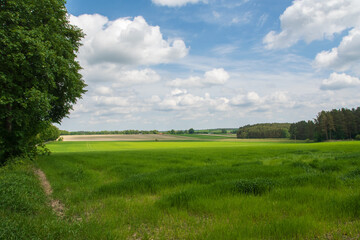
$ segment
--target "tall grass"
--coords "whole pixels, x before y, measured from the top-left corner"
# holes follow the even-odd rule
[[[83,219],[77,236],[82,237],[94,238],[106,233],[106,238],[123,239],[324,239],[359,238],[360,220],[360,142],[347,142],[304,144],[283,143],[197,142],[144,142],[140,143],[118,142],[85,142],[67,143],[52,143],[48,146],[54,153],[50,156],[41,157],[37,162],[38,166],[45,171],[54,189],[54,196],[62,200],[67,207],[66,216],[70,218],[77,217]]]
[[[66,220],[59,219],[53,212],[41,187],[38,180],[33,174],[32,164],[28,163],[17,163],[0,168],[0,239],[69,239],[80,238],[85,239],[82,229],[81,224]]]

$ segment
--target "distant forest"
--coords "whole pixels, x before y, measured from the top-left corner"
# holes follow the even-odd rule
[[[160,132],[157,130],[149,130],[151,131],[143,130],[133,130],[115,131],[75,131],[71,132],[63,130],[60,130],[60,134],[63,135],[100,135],[119,134],[157,134]]]
[[[170,134],[178,134],[176,135],[185,134],[223,134],[236,133],[238,129],[234,128],[209,129],[201,130],[195,130],[192,128],[188,129],[190,130],[175,130],[173,129],[169,131],[161,131],[163,132],[156,130],[136,130],[110,131],[105,130],[103,131],[72,131],[72,132],[64,130],[60,130],[60,134],[63,135],[95,135],[124,134],[126,135],[131,134],[157,134],[161,133]]]
[[[295,139],[304,140],[306,139],[318,141],[329,140],[338,140],[353,139],[355,138],[360,140],[360,106],[356,109],[349,109],[343,108],[338,110],[334,109],[330,111],[323,111],[319,113],[313,121],[302,121],[292,124],[289,129],[291,139]]]
[[[237,138],[245,138],[243,139],[250,138],[288,138],[290,137],[289,130],[291,123],[260,123],[262,124],[248,125],[239,128],[238,132],[237,133]]]
[[[296,123],[268,123],[251,125],[247,125],[239,128],[237,134],[237,138],[288,138],[298,140],[312,140],[316,141],[335,140],[357,139],[360,140],[360,106],[356,109],[349,109],[343,108],[338,110],[334,109],[330,111],[321,111],[314,120],[304,121],[300,121]]]

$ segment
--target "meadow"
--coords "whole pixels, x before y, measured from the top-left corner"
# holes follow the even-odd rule
[[[65,217],[57,220],[59,225],[54,225],[52,216],[46,233],[61,239],[251,239],[360,239],[360,142],[294,143],[274,142],[232,142],[200,141],[198,142],[56,142],[48,144],[53,153],[49,156],[42,156],[34,164],[44,171],[53,188],[53,196],[63,202],[66,207]],[[39,224],[36,231],[40,232],[45,231],[43,225]],[[35,218],[36,222],[40,223],[42,218]]]

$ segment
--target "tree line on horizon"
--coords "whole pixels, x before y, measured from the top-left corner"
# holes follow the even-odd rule
[[[335,109],[328,111],[323,111],[319,112],[314,120],[304,121],[300,121],[296,123],[291,124],[289,131],[291,139],[306,140],[306,139],[318,141],[335,140],[360,139],[360,107],[356,108],[348,109],[347,108]]]
[[[324,141],[331,140],[340,140],[355,139],[360,140],[360,107],[350,109],[344,108],[338,109],[334,109],[330,111],[323,111],[319,112],[314,120],[302,121],[294,123],[264,123],[244,126],[239,128],[237,132],[237,138],[249,139],[252,138],[288,138],[296,140]]]
[[[290,137],[289,130],[291,123],[260,123],[258,124],[250,125],[246,125],[244,126],[239,128],[237,132],[237,138],[247,139],[247,138],[251,139],[251,138],[255,139],[256,138],[288,138]]]
[[[191,128],[187,130],[176,130],[172,129],[168,131],[150,130],[112,130],[90,131],[74,131],[58,130],[60,131],[60,135],[107,135],[111,134],[118,135],[122,134],[126,135],[133,134],[159,134],[161,133],[177,135],[182,134],[221,134],[236,133],[237,129],[230,128],[226,129],[227,128],[216,129],[196,130],[193,128]]]
[[[127,135],[134,134],[157,134],[160,132],[157,130],[129,130],[117,131],[119,130],[111,131],[106,130],[100,131],[72,131],[60,130],[60,135],[98,135],[121,134]]]

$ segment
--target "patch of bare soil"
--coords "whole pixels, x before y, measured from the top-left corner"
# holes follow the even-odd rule
[[[64,217],[65,207],[60,201],[52,198],[52,193],[53,191],[49,182],[47,179],[45,174],[42,170],[38,169],[34,169],[34,172],[38,178],[45,193],[49,200],[50,205],[57,216],[62,217],[60,218]]]

